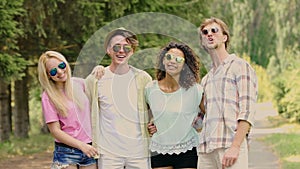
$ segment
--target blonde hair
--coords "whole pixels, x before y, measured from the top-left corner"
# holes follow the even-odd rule
[[[201,32],[205,26],[210,25],[208,24],[216,23],[221,27],[223,35],[226,35],[227,37],[227,39],[225,43],[225,49],[228,50],[230,41],[230,36],[229,29],[225,22],[224,22],[220,19],[218,18],[213,17],[209,18],[206,18],[202,23],[199,28],[200,34]],[[202,40],[202,38],[199,39]]]
[[[55,51],[47,51],[40,56],[38,64],[38,75],[39,81],[43,89],[48,95],[51,102],[52,102],[56,109],[58,113],[64,117],[68,116],[67,115],[68,107],[67,101],[69,100],[73,101],[80,107],[78,100],[74,99],[73,94],[73,87],[71,79],[71,70],[69,65],[67,61],[64,56],[60,53]],[[67,78],[64,85],[64,89],[65,93],[62,92],[58,89],[56,84],[54,80],[52,80],[50,76],[49,76],[46,68],[46,64],[50,58],[55,58],[66,63],[66,68]]]

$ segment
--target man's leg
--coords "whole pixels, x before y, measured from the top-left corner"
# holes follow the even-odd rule
[[[126,158],[126,165],[125,163],[126,169],[128,168],[129,169],[148,169],[152,168],[150,166],[150,158],[148,157],[144,157],[146,158]]]
[[[197,169],[218,169],[217,162],[218,161],[217,150],[212,151],[214,152],[206,153],[202,153],[198,154],[198,162]]]
[[[99,159],[98,160],[98,168],[101,169],[124,169],[125,162],[125,158],[121,157],[119,157],[111,155],[107,155],[101,154]]]

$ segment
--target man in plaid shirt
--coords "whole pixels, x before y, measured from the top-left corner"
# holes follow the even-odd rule
[[[225,168],[236,169],[248,169],[248,158],[247,135],[250,129],[253,124],[255,111],[255,105],[257,98],[257,93],[258,89],[257,78],[255,72],[249,63],[233,54],[228,53],[227,48],[229,43],[230,37],[227,25],[221,20],[217,18],[209,18],[204,21],[199,28],[199,32],[202,45],[212,58],[212,65],[211,69],[203,79],[201,83],[204,89],[204,97],[205,115],[203,123],[203,128],[200,134],[200,143],[198,149],[198,169],[221,169]]]

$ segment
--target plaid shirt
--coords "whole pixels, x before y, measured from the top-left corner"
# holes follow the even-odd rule
[[[255,72],[249,64],[249,63],[233,54],[230,54],[215,71],[211,70],[202,80],[201,84],[204,89],[205,100],[204,101],[206,112],[203,123],[203,128],[200,134],[200,143],[198,151],[208,153],[219,148],[227,148],[231,146],[237,127],[238,120],[244,120],[253,125],[255,110],[255,105],[257,98],[258,89],[257,82],[257,78]]]

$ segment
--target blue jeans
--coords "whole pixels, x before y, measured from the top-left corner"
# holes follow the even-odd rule
[[[96,160],[92,157],[91,158],[86,155],[80,150],[76,148],[71,147],[62,143],[56,143],[55,145],[55,149],[53,153],[53,165],[71,165],[88,166],[94,164],[96,164]]]

